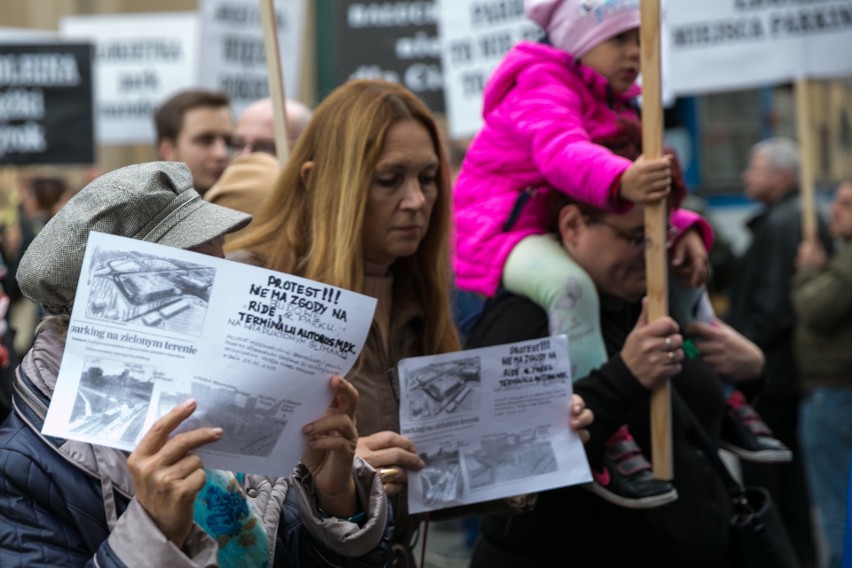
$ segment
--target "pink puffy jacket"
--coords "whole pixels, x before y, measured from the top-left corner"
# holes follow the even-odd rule
[[[603,77],[595,71],[576,62],[570,54],[543,44],[522,41],[510,51],[495,71],[485,88],[483,106],[484,126],[470,146],[454,188],[456,231],[454,266],[458,288],[492,296],[500,286],[504,264],[513,247],[526,236],[544,233],[549,218],[546,195],[551,187],[602,209],[614,211],[609,192],[613,183],[633,163],[590,141],[614,135],[619,116],[637,117],[630,101],[640,93],[635,86],[622,95],[612,92]],[[699,215],[678,209],[672,216],[672,223],[682,231],[697,224],[708,250],[712,243],[712,229]],[[524,203],[525,193],[533,197]]]

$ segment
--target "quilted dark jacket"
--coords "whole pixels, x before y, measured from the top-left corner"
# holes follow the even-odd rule
[[[62,352],[60,339],[42,332],[16,375],[12,412],[0,428],[0,566],[99,566],[103,567],[146,566],[215,566],[217,545],[196,525],[182,551],[166,540],[136,500],[122,451],[42,436],[40,431],[48,401],[44,387],[52,385]],[[303,469],[289,478],[246,477],[246,486],[274,543],[274,566],[336,566],[358,568],[389,566],[392,525],[380,482],[371,468],[359,463],[356,468],[356,482],[368,516],[363,526],[318,516]]]

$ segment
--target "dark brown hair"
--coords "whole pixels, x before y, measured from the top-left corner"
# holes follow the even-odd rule
[[[154,121],[157,134],[157,142],[166,139],[174,141],[176,140],[183,126],[183,119],[186,112],[199,107],[210,107],[214,108],[229,107],[230,101],[225,93],[197,89],[182,91],[165,100],[154,112]]]

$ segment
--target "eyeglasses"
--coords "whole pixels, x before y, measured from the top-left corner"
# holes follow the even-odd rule
[[[590,223],[603,225],[609,228],[619,237],[635,248],[644,248],[650,245],[650,240],[646,235],[643,229],[641,233],[637,232],[629,232],[599,217],[593,216],[587,216],[587,219]],[[680,229],[670,225],[667,229],[665,247],[669,248],[674,242],[680,234]]]

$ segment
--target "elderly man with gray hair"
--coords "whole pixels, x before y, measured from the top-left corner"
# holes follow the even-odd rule
[[[357,434],[354,423],[357,397],[354,387],[338,376],[329,381],[334,399],[324,416],[304,428],[309,445],[297,470],[288,477],[268,478],[207,469],[193,450],[222,438],[222,428],[200,428],[174,433],[198,406],[192,399],[177,406],[156,422],[129,456],[119,450],[41,435],[48,405],[71,403],[52,399],[89,232],[98,231],[222,257],[223,236],[248,224],[250,215],[203,201],[194,188],[190,171],[185,164],[161,162],[126,167],[99,177],[78,193],[40,232],[21,261],[17,276],[23,294],[53,313],[39,328],[33,346],[16,371],[12,412],[0,428],[0,565],[5,566],[341,566],[386,566],[390,551],[390,522],[384,493],[377,473],[354,456]]]
[[[800,384],[794,345],[795,316],[790,297],[792,279],[795,273],[795,259],[802,236],[801,207],[798,191],[799,152],[796,142],[785,138],[770,138],[753,146],[748,167],[743,173],[746,196],[763,205],[746,224],[753,238],[746,251],[736,262],[728,322],[763,350],[765,355],[767,383],[754,406],[777,438],[794,452],[793,462],[781,465],[742,463],[746,483],[765,487],[771,492],[801,562],[805,565],[814,565],[815,553],[810,516],[810,507],[799,450],[798,423]],[[831,251],[831,242],[824,221],[819,219],[819,235],[824,247]]]

